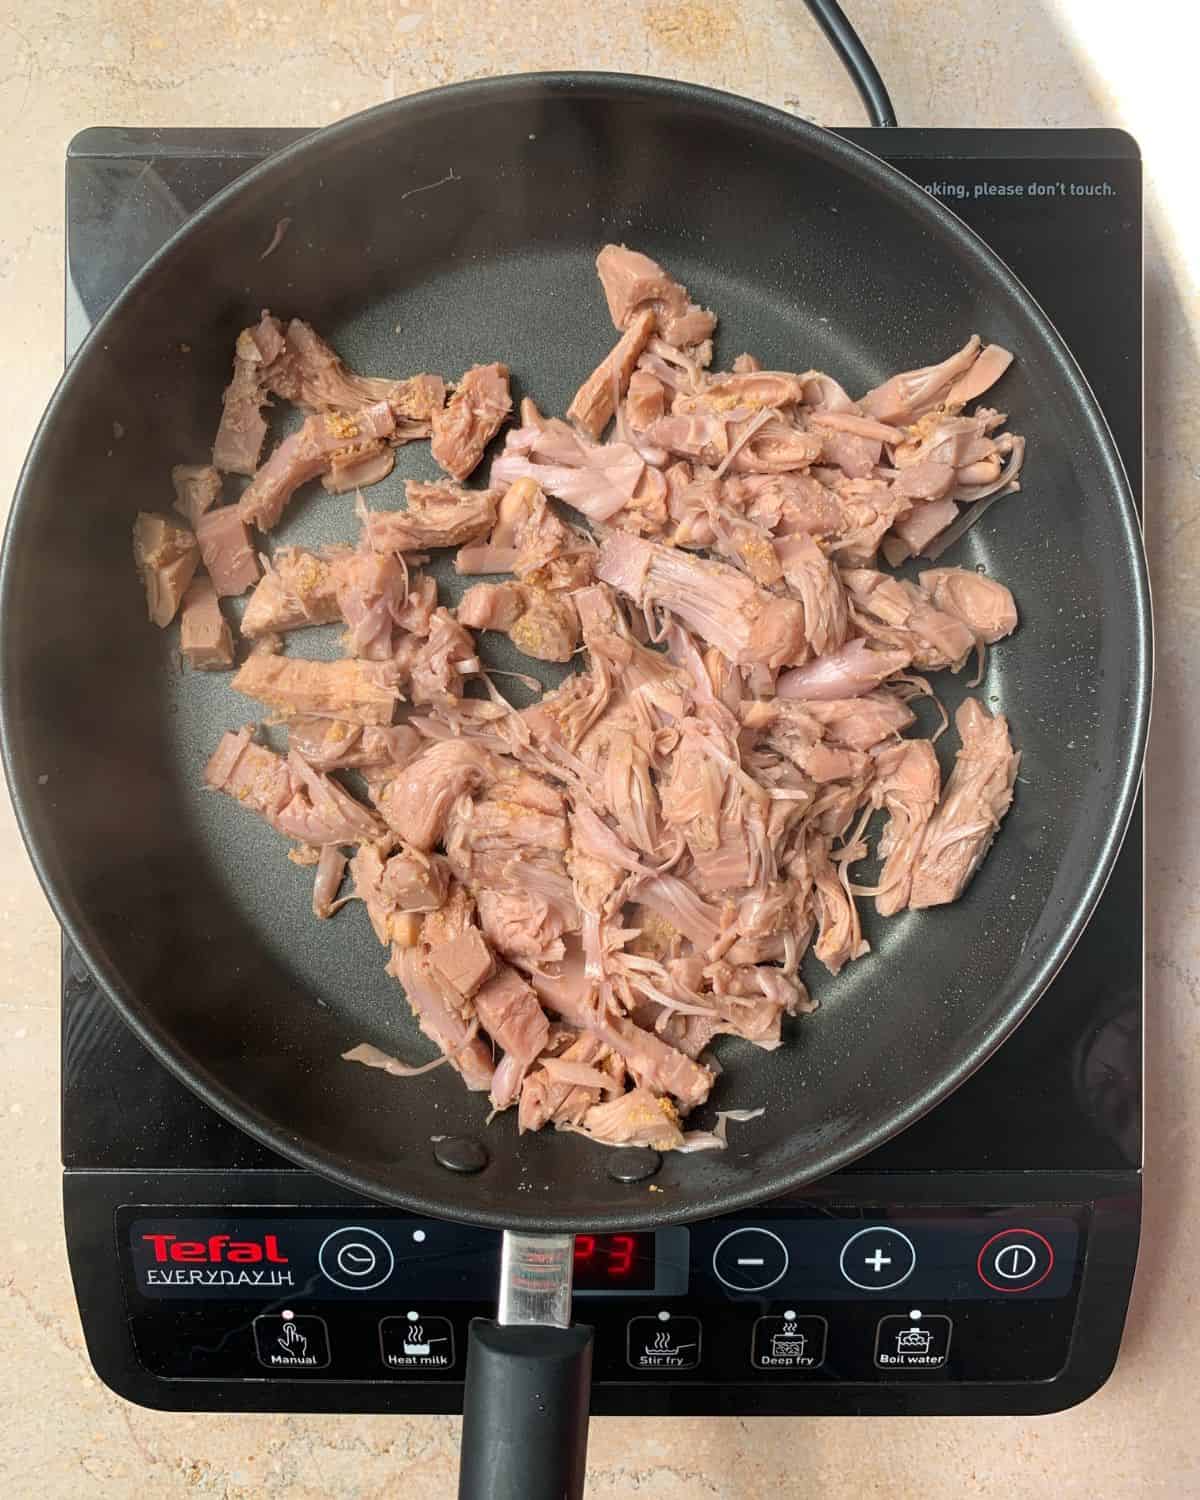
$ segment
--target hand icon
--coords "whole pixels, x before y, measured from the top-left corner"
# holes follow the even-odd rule
[[[301,1334],[294,1322],[289,1321],[285,1325],[282,1333],[277,1342],[285,1353],[302,1357],[306,1355],[308,1338]]]

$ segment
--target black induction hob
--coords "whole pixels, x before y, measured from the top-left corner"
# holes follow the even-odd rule
[[[600,1413],[1029,1413],[1055,1411],[1087,1397],[1106,1379],[1116,1359],[1134,1271],[1140,1219],[1143,962],[1143,824],[1140,803],[1108,887],[1087,931],[1040,1004],[1004,1047],[946,1103],[849,1170],[753,1212],[650,1235],[582,1237],[577,1250],[577,1315],[596,1327],[594,1410]],[[500,1236],[387,1210],[287,1164],[216,1115],[152,1059],[63,944],[62,1128],[67,1245],[89,1351],[100,1377],[129,1400],[168,1409],[450,1412],[461,1409],[467,1321],[491,1311]],[[1119,131],[848,130],[844,133],[909,173],[989,241],[1056,320],[1104,407],[1139,498],[1142,472],[1141,164],[1135,143]],[[74,139],[67,156],[67,357],[134,271],[212,194],[302,132],[92,130]]]

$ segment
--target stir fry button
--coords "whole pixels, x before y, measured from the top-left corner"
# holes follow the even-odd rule
[[[627,1361],[633,1370],[672,1373],[696,1368],[700,1362],[702,1343],[701,1320],[691,1315],[676,1315],[663,1311],[656,1315],[635,1317],[629,1321],[627,1336]]]

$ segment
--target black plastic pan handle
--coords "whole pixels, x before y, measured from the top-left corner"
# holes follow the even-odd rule
[[[588,1430],[593,1330],[580,1326],[561,1328],[498,1324],[478,1318],[471,1324],[465,1393],[458,1500],[580,1500],[584,1492]]]
[[[471,1323],[466,1378],[458,1500],[581,1500],[585,1483],[592,1354],[592,1329],[569,1325],[574,1241],[571,1235],[539,1236],[506,1233],[504,1237],[498,1322],[478,1318]]]

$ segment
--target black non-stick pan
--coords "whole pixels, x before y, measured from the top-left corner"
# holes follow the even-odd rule
[[[1147,724],[1152,647],[1144,559],[1129,491],[1102,416],[1063,343],[1024,289],[967,229],[900,174],[840,139],[771,109],[694,87],[600,74],[477,82],[396,102],[313,136],[249,174],[190,221],[105,314],[63,380],[34,443],[13,508],[2,564],[3,734],[7,769],[27,844],[65,930],[146,1045],[219,1111],[282,1154],[383,1202],[550,1239],[508,1241],[502,1323],[477,1327],[470,1371],[464,1495],[577,1494],[588,1335],[560,1328],[570,1231],[673,1223],[741,1208],[839,1168],[927,1111],[977,1067],[1029,1011],[1080,934],[1111,868],[1137,785]],[[458,373],[476,360],[504,359],[545,410],[559,412],[613,339],[592,268],[598,246],[622,239],[658,257],[722,317],[718,363],[750,349],[770,368],[825,367],[854,392],[950,351],[975,330],[1017,352],[996,396],[1029,449],[1022,491],[997,504],[948,559],[1006,580],[1022,608],[1020,633],[994,650],[979,693],[1008,714],[1024,758],[1014,806],[984,868],[957,906],[866,926],[876,952],[835,979],[811,976],[821,1006],[771,1055],[728,1041],[715,1106],[766,1106],[763,1117],[737,1128],[736,1150],[666,1159],[653,1184],[616,1181],[605,1152],[570,1134],[519,1138],[509,1117],[484,1128],[485,1103],[442,1073],[402,1082],[339,1061],[345,1048],[365,1038],[415,1060],[428,1055],[359,907],[321,925],[309,915],[309,881],[266,827],[200,787],[200,767],[221,733],[251,715],[224,681],[181,674],[171,636],[148,626],[129,551],[133,513],[169,504],[169,467],[207,457],[236,332],[263,307],[308,318],[361,371]],[[293,506],[278,542],[353,537],[352,499],[315,493]],[[439,1162],[436,1136],[481,1143],[484,1169],[458,1174]],[[370,503],[394,505],[402,477],[432,472],[427,449],[413,444]],[[284,219],[283,242],[261,258]]]

